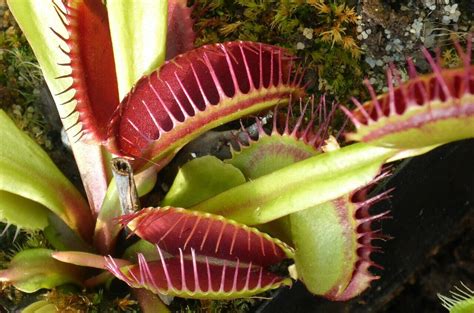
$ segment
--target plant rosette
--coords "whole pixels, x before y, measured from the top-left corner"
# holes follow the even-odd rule
[[[14,257],[8,268],[0,272],[0,280],[27,292],[72,283],[88,287],[100,285],[115,277],[129,284],[144,312],[163,306],[158,296],[167,295],[203,299],[227,299],[252,296],[263,291],[291,284],[287,270],[274,271],[274,266],[294,258],[297,277],[303,281],[311,292],[336,300],[350,299],[365,290],[375,277],[368,271],[370,266],[371,240],[380,235],[371,229],[371,222],[384,216],[370,216],[368,206],[386,194],[366,200],[364,189],[378,179],[384,163],[424,153],[436,146],[455,140],[474,137],[473,120],[474,77],[471,64],[471,38],[467,44],[467,52],[457,49],[465,65],[457,70],[442,69],[426,51],[426,57],[433,69],[433,74],[416,76],[394,88],[388,71],[389,93],[378,96],[368,87],[373,99],[351,112],[344,109],[357,128],[348,138],[363,141],[338,148],[327,131],[331,114],[315,119],[325,109],[324,104],[308,110],[310,118],[305,121],[304,108],[294,124],[288,112],[282,131],[276,121],[271,135],[266,135],[260,123],[258,138],[251,138],[225,162],[209,157],[194,160],[182,167],[168,194],[156,206],[125,214],[120,204],[118,183],[111,175],[109,160],[114,154],[129,159],[133,167],[138,197],[152,191],[157,180],[156,175],[184,145],[214,127],[277,106],[281,107],[304,95],[303,75],[294,58],[283,48],[255,42],[230,42],[191,49],[194,38],[190,13],[185,1],[141,1],[133,4],[123,1],[78,0],[43,2],[32,0],[8,0],[9,6],[35,52],[68,134],[86,192],[87,202],[37,145],[17,129],[4,113],[0,113],[2,138],[7,140],[0,148],[0,216],[2,220],[21,229],[42,229],[54,250],[26,250]],[[124,227],[128,235],[140,238],[135,244],[124,246],[118,239]],[[185,34],[181,37],[170,35],[170,31]]]

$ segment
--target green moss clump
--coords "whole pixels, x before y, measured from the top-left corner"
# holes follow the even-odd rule
[[[359,60],[361,52],[355,40],[356,28],[359,18],[354,9],[347,6],[344,1],[312,0],[301,1],[259,0],[205,0],[196,2],[194,13],[197,36],[196,45],[201,45],[233,40],[243,40],[258,41],[283,46],[298,56],[306,73],[305,78],[308,84],[309,93],[326,93],[337,100],[344,101],[351,95],[357,95],[362,87],[362,73]]]
[[[98,313],[113,313],[117,312],[130,313],[137,313],[141,312],[138,305],[137,301],[131,299],[129,294],[123,295],[116,295],[111,291],[104,292],[103,288],[96,291],[77,290],[73,287],[64,286],[60,288],[52,290],[39,297],[56,306],[58,312],[73,313],[79,312]]]
[[[19,128],[25,131],[41,145],[48,150],[52,150],[52,144],[50,139],[47,134],[48,128],[38,106],[40,95],[40,89],[43,82],[42,74],[35,57],[26,39],[18,27],[6,5],[5,0],[0,0],[0,47],[0,108],[6,111],[15,122]]]

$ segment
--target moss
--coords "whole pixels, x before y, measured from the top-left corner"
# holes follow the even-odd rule
[[[346,100],[349,95],[357,94],[362,87],[362,73],[359,60],[361,52],[355,39],[356,33],[356,25],[359,19],[354,9],[346,6],[344,1],[308,0],[304,1],[248,0],[233,1],[229,0],[205,0],[197,1],[194,13],[197,36],[196,45],[200,46],[206,44],[234,40],[242,40],[259,41],[279,45],[285,47],[298,56],[306,72],[305,78],[310,93],[320,93],[325,92],[337,100]]]
[[[454,68],[458,67],[462,64],[462,60],[456,52],[454,48],[448,48],[443,51],[441,55],[441,64],[443,67]]]
[[[51,141],[47,134],[48,128],[38,106],[40,102],[40,89],[43,82],[42,74],[35,57],[26,39],[19,29],[6,5],[5,0],[0,0],[0,37],[0,108],[6,111],[15,122],[19,128],[25,131],[41,145],[48,150],[52,149]]]
[[[43,299],[57,307],[58,312],[63,312],[74,313],[78,312],[101,313],[99,312],[108,313],[118,312],[131,313],[136,313],[140,312],[139,308],[136,301],[131,299],[129,294],[121,295],[114,295],[110,292],[105,292],[102,288],[96,291],[76,290],[73,288],[68,288],[68,286],[52,290],[42,295]]]

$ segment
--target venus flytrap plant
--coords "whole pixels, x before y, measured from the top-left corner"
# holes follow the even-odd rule
[[[58,91],[55,95],[60,111],[71,110],[63,116],[70,135],[74,132],[70,139],[100,142],[110,147],[113,142],[107,139],[104,132],[107,126],[101,119],[106,119],[114,105],[116,97],[116,88],[106,89],[109,83],[114,84],[113,54],[111,56],[111,45],[106,45],[102,55],[97,55],[94,51],[103,43],[109,41],[107,15],[113,15],[113,10],[107,11],[100,1],[84,1],[52,2],[48,8],[32,1],[26,2],[11,1],[10,6],[30,39],[35,50],[39,56],[39,61],[46,69],[45,76],[53,91]],[[172,109],[172,114],[185,113],[185,117],[195,121],[197,126],[192,132],[185,132],[192,138],[209,128],[206,124],[206,118],[214,121],[214,127],[231,119],[226,116],[236,111],[234,119],[280,101],[282,97],[300,89],[296,79],[290,80],[291,74],[292,59],[280,48],[250,43],[237,43],[233,44],[203,48],[168,63],[160,71],[172,73],[184,90],[175,96],[177,107]],[[113,213],[106,214],[109,210],[97,211],[103,192],[95,183],[103,184],[109,180],[105,169],[96,172],[97,177],[87,175],[83,176],[89,198],[93,207],[91,215],[99,214],[99,225],[109,225],[117,215]],[[216,66],[217,75],[226,75],[219,86],[219,96],[231,100],[223,91],[230,92],[231,96],[240,94],[243,103],[240,107],[235,99],[227,106],[217,106],[215,94],[207,94],[200,88],[203,83],[207,93],[211,89],[206,85],[208,76],[200,77],[204,71],[200,68],[197,72],[193,66],[198,66],[200,61],[208,69]],[[257,275],[256,285],[240,286],[244,294],[253,294],[267,288],[278,286],[271,281],[266,280]],[[100,238],[117,235],[116,231],[109,229],[102,233],[99,228],[94,237],[95,247],[100,250],[111,250],[110,244],[104,245]],[[13,267],[2,273],[5,281],[18,285],[22,279],[29,277],[14,277],[10,275],[13,271]],[[48,50],[56,50],[56,42],[62,57],[66,56],[65,62],[55,65],[59,58]],[[114,188],[108,190],[109,200],[103,204],[110,208],[117,201],[113,199]],[[253,266],[247,264],[247,277],[254,282],[254,267],[258,267],[258,262]],[[166,152],[174,153],[187,142],[183,139]],[[54,49],[42,45],[39,39],[52,40]],[[175,64],[192,70],[178,75]],[[26,23],[27,17],[32,12],[36,12],[33,25]],[[56,283],[45,276],[45,286],[53,287]],[[77,159],[87,159],[83,149],[75,155]],[[63,75],[58,75],[54,72],[62,68],[71,69]],[[163,88],[170,88],[159,84],[155,87],[163,94]],[[118,117],[113,119],[120,123],[122,110],[118,110]],[[227,284],[228,277],[222,273],[222,283]],[[181,102],[185,105],[188,100],[187,111],[182,111]],[[73,94],[64,101],[60,98],[69,93]],[[104,78],[100,69],[102,65],[106,67]],[[264,89],[275,89],[274,95]],[[60,28],[66,29],[68,36],[64,35]],[[98,61],[102,58],[108,59],[103,64]],[[227,265],[228,271],[235,267],[235,265]],[[101,93],[94,87],[103,86]],[[165,117],[175,121],[175,115]],[[128,122],[134,116],[122,118]],[[81,142],[74,142],[73,146],[81,146]],[[253,232],[257,238],[265,235]],[[94,159],[94,155],[89,155],[96,162],[104,159]],[[245,98],[244,93],[255,96]],[[86,151],[91,151],[89,146],[84,146]],[[90,175],[91,168],[84,168]],[[161,114],[156,108],[153,114]],[[93,32],[94,27],[98,28],[98,33]],[[150,179],[145,179],[144,184],[147,185]],[[244,240],[239,237],[232,242]],[[60,248],[70,249],[66,244]],[[63,81],[72,79],[72,84]],[[225,273],[226,266],[224,261],[223,269]],[[131,60],[136,62],[139,56]],[[117,207],[111,211],[120,211]],[[197,114],[207,109],[204,114]],[[88,58],[88,54],[92,54],[92,58]],[[218,108],[211,110],[213,105]],[[197,85],[200,91],[196,93]],[[184,64],[178,63],[184,60]]]
[[[289,113],[282,131],[276,123],[270,136],[258,122],[259,139],[254,138],[225,164],[212,157],[195,160],[184,166],[160,207],[143,209],[122,217],[114,180],[110,181],[104,149],[132,160],[139,195],[147,193],[156,182],[156,171],[164,167],[184,145],[209,129],[250,114],[288,102],[304,94],[301,70],[294,68],[295,59],[282,48],[254,42],[231,42],[206,46],[186,52],[192,32],[183,28],[180,32],[188,35],[183,42],[169,42],[167,55],[181,54],[161,65],[165,52],[166,21],[178,31],[172,17],[184,16],[189,23],[189,9],[181,1],[141,3],[136,8],[119,1],[107,1],[107,7],[98,0],[75,0],[45,4],[34,1],[9,0],[10,6],[33,47],[66,125],[70,125],[69,136],[79,141],[73,144],[92,209],[72,210],[69,206],[81,197],[62,176],[40,172],[37,178],[57,182],[74,196],[44,201],[38,195],[53,193],[49,189],[16,174],[12,156],[13,144],[2,147],[0,156],[7,155],[5,168],[16,185],[15,190],[7,189],[6,179],[2,180],[2,190],[20,195],[30,211],[42,218],[37,226],[23,219],[23,226],[9,214],[0,215],[9,222],[25,227],[52,227],[50,241],[65,234],[84,238],[83,247],[70,247],[67,239],[57,243],[55,252],[34,250],[25,257],[34,272],[43,260],[66,264],[64,272],[49,271],[61,279],[47,277],[26,291],[72,282],[93,286],[104,282],[114,275],[136,289],[146,289],[153,293],[193,298],[222,299],[245,297],[290,283],[287,275],[274,274],[269,268],[288,258],[294,258],[298,276],[312,292],[336,300],[346,300],[361,293],[375,277],[369,273],[371,240],[380,237],[371,227],[371,222],[384,216],[370,215],[367,207],[387,194],[365,199],[363,189],[375,181],[384,163],[424,152],[436,145],[459,139],[474,137],[472,122],[473,77],[469,41],[467,53],[458,52],[465,62],[462,69],[443,71],[427,53],[435,74],[424,78],[415,78],[394,90],[389,73],[389,94],[377,97],[369,87],[373,100],[353,112],[346,111],[362,135],[350,137],[364,142],[333,149],[325,145],[330,116],[316,129],[313,123],[319,113],[311,109],[308,123],[301,114],[293,126]],[[34,282],[27,274],[14,276],[25,263],[13,261],[11,267],[0,273],[1,279],[19,286]],[[114,247],[122,225],[142,239],[121,253]],[[277,223],[288,244],[248,225],[261,225],[270,222]],[[35,158],[20,160],[34,173],[45,163],[55,167],[37,151]],[[202,175],[211,175],[208,181],[220,186],[217,190],[209,184],[194,188],[192,184],[200,184]],[[146,34],[140,27],[150,19],[156,30]],[[93,267],[109,271],[96,275],[80,267]],[[15,208],[14,200],[4,202],[4,213]],[[19,130],[6,127],[12,143]],[[65,222],[66,228],[52,222],[56,215]],[[151,50],[144,51],[148,40],[155,40]],[[32,142],[19,144],[35,151]],[[92,226],[95,217],[98,222],[92,239]],[[158,9],[161,22],[150,12]],[[133,37],[132,47],[128,50],[127,39]],[[77,271],[86,272],[78,278],[72,275]],[[144,311],[152,307],[141,301]],[[89,218],[75,220],[80,213]],[[134,12],[125,16],[126,8]]]

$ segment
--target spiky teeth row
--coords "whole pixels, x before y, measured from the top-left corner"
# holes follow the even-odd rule
[[[291,280],[272,273],[257,265],[241,263],[237,258],[235,262],[225,261],[213,262],[209,257],[197,258],[195,251],[191,249],[191,255],[186,255],[180,250],[179,256],[167,259],[162,258],[157,261],[148,261],[139,253],[138,258],[138,265],[120,267],[115,264],[113,259],[109,257],[108,270],[118,278],[135,288],[145,288],[155,293],[191,298],[206,299],[229,299],[247,297],[285,285],[291,285]],[[158,253],[162,253],[161,249],[157,246]]]
[[[231,149],[232,157],[225,161],[240,169],[248,179],[253,179],[288,165],[308,158],[322,152],[321,148],[324,143],[324,139],[328,136],[328,127],[335,111],[335,105],[327,112],[323,112],[326,108],[325,97],[321,97],[318,104],[312,96],[305,103],[300,97],[299,102],[291,101],[286,113],[279,112],[279,107],[273,109],[272,126],[270,133],[265,130],[260,119],[256,118],[256,134],[250,134],[246,129],[242,129],[244,140],[238,140],[238,149]],[[293,111],[299,110],[299,115]],[[315,124],[320,126],[315,130]]]
[[[73,80],[70,87],[61,92],[70,97],[60,105],[76,102],[74,108],[68,115],[61,118],[67,118],[78,112],[75,122],[71,124],[70,129],[80,123],[79,131],[72,135],[71,139],[78,140],[83,137],[101,143],[106,143],[108,126],[112,115],[119,103],[117,82],[115,70],[115,66],[106,7],[99,1],[69,0],[62,6],[53,1],[54,8],[67,31],[68,35],[64,36],[57,30],[52,30],[65,44],[67,48],[60,46],[59,49],[69,58],[69,62],[58,64],[71,69],[70,73],[57,78]]]

